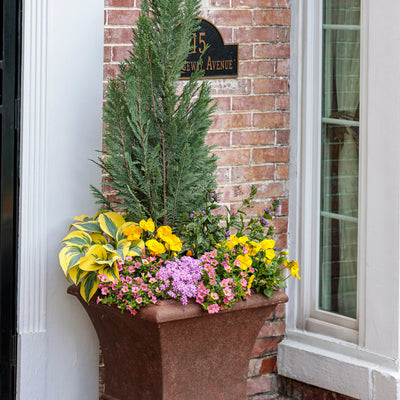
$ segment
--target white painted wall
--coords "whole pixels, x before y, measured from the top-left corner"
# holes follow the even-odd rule
[[[95,150],[101,149],[101,119],[103,66],[103,1],[93,0],[25,0],[23,6],[24,14],[23,21],[22,124],[21,160],[21,179],[18,304],[18,377],[17,388],[19,400],[95,400],[98,396],[98,340],[91,323],[76,299],[66,294],[67,283],[58,262],[59,243],[64,236],[73,217],[83,213],[94,214],[96,207],[89,191],[89,183],[100,183],[100,171],[88,159],[97,157]]]

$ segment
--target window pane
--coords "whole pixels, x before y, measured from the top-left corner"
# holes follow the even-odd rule
[[[359,107],[360,47],[360,33],[359,29],[360,13],[360,0],[324,0],[324,26],[322,86],[321,163],[321,181],[320,254],[319,305],[320,309],[355,318],[357,314],[357,265],[358,209]]]

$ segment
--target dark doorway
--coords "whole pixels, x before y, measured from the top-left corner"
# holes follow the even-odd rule
[[[1,25],[0,56],[0,209],[0,363],[0,398],[4,400],[15,399],[16,383],[16,316],[17,260],[17,245],[19,157],[20,87],[20,72],[21,68],[20,55],[21,11],[21,0],[0,0],[0,21]]]

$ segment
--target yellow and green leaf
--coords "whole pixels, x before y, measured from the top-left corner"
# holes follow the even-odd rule
[[[86,255],[82,258],[80,264],[79,262],[79,266],[82,270],[87,271],[96,271],[102,267],[98,264],[97,260],[106,260],[108,259],[107,252],[102,245],[98,244],[94,244],[88,251]]]
[[[87,302],[91,299],[96,292],[99,285],[99,281],[97,277],[97,272],[92,272],[87,274],[81,282],[80,293],[83,299]]]
[[[68,276],[72,281],[75,285],[78,285],[79,283],[89,272],[81,270],[78,265],[75,266],[69,269],[68,274]]]
[[[92,240],[93,243],[98,244],[107,244],[107,241],[105,237],[100,233],[91,233],[90,236]]]
[[[62,243],[64,243],[69,246],[75,245],[76,246],[80,246],[91,245],[91,238],[89,234],[85,232],[81,231],[73,231],[68,234],[62,241]]]
[[[66,246],[59,252],[59,261],[65,275],[67,275],[70,268],[78,264],[85,255],[89,247],[90,246]]]
[[[81,231],[91,232],[95,232],[100,233],[102,232],[98,221],[91,220],[87,221],[79,222],[71,224],[71,226]]]
[[[100,224],[101,229],[108,235],[114,239],[115,239],[118,231],[119,227],[123,225],[125,222],[124,218],[119,214],[114,212],[106,212],[108,213],[101,214],[99,215],[98,220]]]
[[[120,280],[118,268],[115,262],[113,265],[104,267],[98,271],[99,274],[106,275],[109,279],[111,281],[116,280],[114,279]]]

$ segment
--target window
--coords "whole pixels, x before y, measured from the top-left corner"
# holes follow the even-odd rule
[[[320,205],[319,283],[319,309],[357,319],[357,247],[358,225],[358,179],[360,76],[360,0],[323,0],[322,50],[322,73],[321,80],[322,94],[321,126]]]

